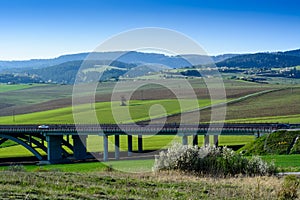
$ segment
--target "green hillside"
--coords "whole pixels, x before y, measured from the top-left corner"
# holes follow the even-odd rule
[[[299,154],[300,152],[300,141],[299,139],[300,135],[300,131],[279,131],[269,134],[265,135],[246,145],[238,151],[245,153],[243,154],[248,155],[254,155],[285,154]]]

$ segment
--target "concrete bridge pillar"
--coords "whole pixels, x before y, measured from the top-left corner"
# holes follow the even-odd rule
[[[82,136],[77,135],[73,135],[72,137],[73,141],[73,145],[74,157],[76,160],[81,160],[86,159],[87,153],[86,146],[86,142],[87,136],[85,135],[80,135]]]
[[[182,145],[188,145],[188,138],[185,134],[182,138]]]
[[[143,144],[142,135],[138,135],[138,151],[139,153],[143,153]]]
[[[56,163],[61,162],[63,158],[62,155],[62,146],[63,136],[61,135],[48,135],[47,137],[46,135],[47,147],[47,158],[48,162],[52,163]]]
[[[129,157],[132,156],[132,135],[128,135],[127,137],[128,151],[128,155]]]
[[[120,149],[120,136],[119,135],[115,135],[115,159],[118,160],[120,156],[119,157],[120,153],[118,152],[120,152],[119,147]]]
[[[219,135],[215,135],[213,136],[214,140],[214,144],[217,148],[219,145],[219,141],[218,140],[219,136],[218,138]]]
[[[257,138],[261,137],[260,136],[260,133],[258,129],[257,134]]]
[[[106,161],[108,160],[108,137],[109,136],[105,135],[103,137],[103,149],[104,147],[103,154],[103,160]]]
[[[197,145],[198,147],[198,135],[193,135],[193,146]]]
[[[210,135],[204,135],[204,146],[209,146],[210,145],[209,136]]]

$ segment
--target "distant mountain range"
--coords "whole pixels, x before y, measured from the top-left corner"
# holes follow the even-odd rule
[[[65,55],[51,59],[37,59],[21,61],[0,61],[0,82],[6,82],[10,80],[14,81],[13,78],[17,80],[26,80],[26,82],[51,81],[61,83],[73,83],[78,70],[84,60],[86,69],[83,75],[87,76],[96,73],[103,73],[103,69],[105,69],[105,75],[102,76],[103,80],[114,78],[118,78],[126,73],[134,67],[141,66],[136,70],[127,75],[132,77],[153,71],[158,71],[165,66],[169,68],[179,68],[197,66],[207,66],[214,62],[219,67],[252,68],[277,68],[290,67],[300,65],[300,49],[297,50],[281,52],[245,54],[227,54],[215,56],[196,55],[192,54],[187,55],[169,56],[163,54],[151,53],[145,53],[132,51],[128,52],[101,52],[85,53]],[[150,63],[157,66],[156,69],[143,66]],[[189,62],[184,58],[188,58]]]

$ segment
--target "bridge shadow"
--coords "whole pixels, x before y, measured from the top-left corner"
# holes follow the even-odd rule
[[[0,158],[0,166],[8,166],[17,164],[28,165],[33,165],[39,162],[39,158],[38,160],[37,157],[33,156],[30,156],[26,157],[22,157],[6,158]],[[46,157],[45,158],[46,160]]]

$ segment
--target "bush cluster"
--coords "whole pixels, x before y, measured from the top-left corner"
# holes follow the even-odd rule
[[[163,151],[155,157],[155,161],[153,169],[154,171],[165,170],[177,170],[185,172],[190,172],[195,173],[199,175],[220,176],[231,176],[235,175],[240,174],[251,176],[260,175],[268,175],[276,173],[276,166],[272,163],[268,163],[264,161],[259,157],[255,156],[251,158],[247,158],[241,155],[226,147],[221,148],[219,147],[210,146],[202,147],[186,145],[182,145],[179,143],[174,143],[167,151]]]

